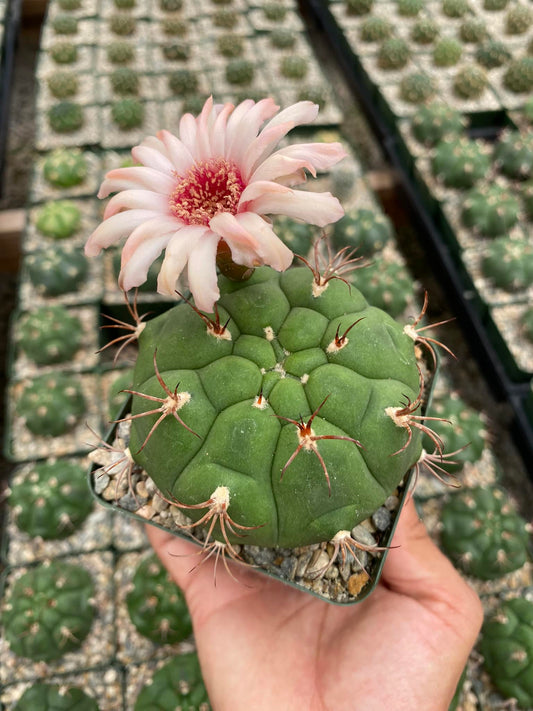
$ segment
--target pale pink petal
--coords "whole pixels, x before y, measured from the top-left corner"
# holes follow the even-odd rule
[[[197,308],[208,313],[213,313],[214,304],[219,298],[220,294],[217,283],[216,260],[217,245],[220,239],[218,235],[210,231],[198,240],[190,254],[188,265],[188,280],[189,288],[194,298]]]
[[[279,180],[283,185],[291,184],[295,184],[292,177],[296,178],[303,175],[305,180],[305,174],[302,169],[307,169],[316,178],[316,173],[313,164],[304,158],[294,158],[282,155],[278,152],[273,154],[260,164],[249,179],[250,183],[257,181],[265,181]]]
[[[174,295],[177,283],[180,276],[187,263],[191,251],[202,237],[209,229],[203,226],[193,225],[195,226],[185,226],[173,235],[167,245],[162,266],[159,273],[157,289],[159,293],[167,295]]]
[[[114,244],[131,233],[137,227],[144,222],[155,217],[160,217],[158,212],[151,210],[134,209],[116,214],[100,223],[87,240],[85,247],[85,254],[88,256],[97,256],[102,249]]]
[[[284,124],[280,126],[274,126],[267,129],[263,129],[259,135],[247,148],[240,163],[241,173],[244,179],[248,181],[250,176],[259,165],[273,150],[290,129]]]
[[[184,175],[188,170],[194,161],[194,157],[187,147],[175,136],[166,130],[162,130],[158,134],[163,142],[168,152],[169,158],[173,165],[177,175]]]
[[[213,157],[218,155],[222,156],[225,155],[226,129],[228,118],[235,108],[232,103],[226,103],[221,109],[217,116],[211,132],[211,144]]]
[[[167,195],[173,191],[176,183],[175,179],[158,171],[148,167],[140,166],[129,167],[114,169],[107,173],[98,193],[99,198],[106,198],[110,193],[132,188],[143,188]]]
[[[276,112],[279,108],[271,98],[267,98],[259,101],[248,110],[241,118],[234,131],[230,141],[226,145],[226,157],[239,165],[241,164],[244,155],[251,141],[255,139],[260,128],[266,120],[274,116]]]
[[[125,209],[134,209],[132,208],[154,210],[165,214],[169,212],[169,204],[167,196],[147,190],[132,190],[123,190],[116,194],[111,198],[106,206],[103,217],[104,221],[105,220]]]
[[[237,105],[229,117],[226,126],[226,137],[225,141],[226,149],[224,156],[225,158],[230,159],[230,155],[228,153],[228,146],[232,145],[242,117],[254,106],[255,102],[248,98]]]
[[[266,193],[251,202],[247,206],[247,210],[263,214],[281,214],[292,218],[299,219],[311,224],[323,227],[340,219],[343,215],[344,211],[337,198],[328,193],[320,193],[291,190],[284,193],[276,193],[272,192]]]
[[[131,153],[135,161],[145,166],[161,172],[167,175],[172,176],[174,173],[174,168],[170,160],[159,151],[145,144],[141,144],[132,148]]]
[[[197,124],[195,119],[190,113],[186,113],[181,118],[179,124],[179,136],[182,142],[195,158],[197,157],[195,151],[196,147]]]
[[[319,106],[309,101],[300,101],[286,108],[273,117],[265,127],[265,129],[269,129],[274,126],[285,124],[288,126],[287,131],[293,126],[310,123],[316,119],[319,110]]]
[[[170,239],[171,234],[167,234],[147,240],[139,245],[128,261],[123,265],[120,272],[118,281],[119,285],[124,291],[128,291],[133,288],[138,287],[146,281],[149,269],[152,263],[158,258]]]
[[[275,200],[278,195],[288,194],[292,194],[293,191],[288,187],[272,181],[255,181],[247,186],[242,193],[239,203],[239,211],[243,211],[248,208],[245,206],[252,201],[254,201],[264,195],[271,196]]]
[[[183,225],[180,221],[172,217],[157,215],[158,216],[146,221],[135,228],[129,236],[123,247],[121,262],[123,266],[129,260],[140,244],[165,234],[173,233],[180,229]]]
[[[142,141],[140,145],[147,146],[151,148],[160,152],[164,156],[168,158],[168,153],[164,144],[159,137],[153,136],[146,136]]]
[[[236,221],[235,216],[230,213],[219,213],[210,220],[210,229],[225,239],[231,239],[235,244],[239,244],[246,249],[256,252],[260,246],[258,240],[251,234],[241,227],[241,225]]]
[[[205,103],[201,113],[196,120],[197,126],[195,153],[196,160],[204,161],[211,157],[210,128],[215,119],[216,114],[213,108],[213,100],[211,95]]]
[[[325,171],[330,169],[343,158],[348,154],[341,143],[335,142],[330,143],[322,143],[292,144],[281,149],[272,155],[268,160],[270,160],[275,157],[282,156],[296,160],[304,160],[312,164],[317,171]]]

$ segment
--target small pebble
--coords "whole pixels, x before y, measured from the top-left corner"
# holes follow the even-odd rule
[[[384,505],[390,512],[397,510],[399,506],[399,500],[398,496],[392,495],[388,497],[384,503]]]
[[[361,591],[369,579],[369,576],[366,572],[362,571],[354,574],[348,579],[348,587],[349,593],[353,596],[357,596]]]
[[[374,537],[363,524],[359,524],[352,529],[351,534],[354,539],[360,543],[369,546],[373,546],[377,545],[376,541]]]
[[[379,531],[384,531],[387,529],[390,524],[391,520],[391,513],[386,507],[382,506],[373,513],[371,518],[373,523]]]
[[[320,575],[320,574],[328,564],[330,559],[326,552],[323,550],[317,550],[313,555],[306,569],[305,574],[305,578],[314,578]]]

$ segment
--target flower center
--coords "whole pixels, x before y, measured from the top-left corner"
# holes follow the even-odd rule
[[[238,169],[234,164],[222,158],[215,158],[205,162],[196,162],[184,177],[178,176],[178,181],[174,190],[169,197],[169,206],[172,214],[187,224],[208,225],[211,218],[221,212],[229,212],[235,215],[240,197],[245,187],[244,182]]]

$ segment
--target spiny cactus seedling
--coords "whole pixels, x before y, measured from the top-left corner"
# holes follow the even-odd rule
[[[47,365],[66,362],[70,360],[82,345],[82,337],[83,331],[80,319],[62,305],[57,304],[52,306],[39,307],[22,316],[19,322],[18,336],[17,341],[19,346],[29,359],[38,365]]]
[[[498,11],[506,8],[508,4],[509,0],[484,0],[483,8],[489,11]]]
[[[516,4],[509,9],[506,16],[505,27],[507,34],[514,35],[521,35],[527,32],[533,21],[533,14],[528,6],[520,4]]]
[[[478,43],[485,39],[488,33],[485,21],[483,19],[475,17],[469,17],[463,21],[459,29],[459,35],[461,40],[466,43]]]
[[[212,16],[213,26],[226,29],[232,29],[236,27],[238,23],[239,19],[239,14],[230,8],[222,8],[216,11]]]
[[[136,0],[113,0],[114,4],[117,9],[130,9],[134,8],[136,4]]]
[[[37,291],[45,296],[57,296],[78,290],[88,275],[88,262],[81,251],[68,245],[59,246],[53,246],[40,249],[27,256],[26,264],[31,282]]]
[[[525,211],[526,217],[529,221],[533,221],[533,180],[530,180],[522,186],[521,192],[521,196]]]
[[[508,177],[521,180],[530,178],[533,174],[533,132],[521,132],[517,130],[507,130],[501,134],[500,138],[495,146],[493,156],[496,164],[501,172]]]
[[[356,271],[350,280],[361,292],[369,303],[385,311],[394,318],[400,316],[413,299],[413,279],[406,267],[401,263],[389,261],[379,256],[375,256],[371,263]]]
[[[468,13],[470,8],[469,7],[467,0],[443,0],[441,5],[443,13],[447,16],[453,18],[458,18],[462,17]]]
[[[439,101],[435,101],[425,106],[421,106],[414,115],[411,121],[411,130],[416,139],[421,143],[428,146],[433,146],[445,138],[459,136],[464,132],[465,126],[465,119],[459,111],[450,106]]]
[[[65,100],[58,103],[51,107],[48,111],[48,121],[51,128],[58,133],[71,133],[77,131],[83,126],[84,120],[83,108],[78,104],[74,102]]]
[[[99,707],[95,700],[81,689],[77,687],[65,685],[37,682],[28,687],[11,711],[35,711],[38,709],[41,711],[74,711],[99,711]]]
[[[409,61],[411,54],[408,43],[402,38],[392,37],[385,40],[380,47],[378,53],[378,64],[381,69],[390,70],[398,69],[404,67]]]
[[[483,658],[485,668],[495,686],[505,698],[516,700],[519,708],[527,710],[533,706],[533,603],[525,598],[517,597],[506,601],[497,608],[484,623],[479,648]]]
[[[159,5],[161,10],[168,12],[176,12],[182,9],[183,5],[183,0],[159,0]]]
[[[519,291],[529,288],[533,283],[533,246],[528,238],[516,238],[510,239],[507,234],[492,241],[487,247],[481,262],[482,273],[492,285],[510,292]]]
[[[53,43],[49,50],[49,54],[54,61],[58,64],[71,64],[77,61],[78,55],[77,46],[71,42],[63,41]]]
[[[68,14],[60,14],[53,18],[51,22],[51,27],[55,34],[66,35],[73,35],[77,33],[78,29],[78,22],[76,17]]]
[[[244,37],[231,33],[221,35],[217,40],[217,49],[218,53],[225,57],[232,58],[240,57],[244,51]]]
[[[112,34],[122,36],[130,36],[134,34],[136,30],[136,20],[135,16],[128,13],[115,13],[109,17],[109,28]]]
[[[185,113],[189,112],[195,115],[199,113],[204,105],[207,98],[206,95],[193,93],[193,94],[186,95],[183,97],[182,108],[183,112]],[[237,94],[236,102],[239,103],[241,100]],[[247,92],[247,96],[249,96],[251,92]]]
[[[517,513],[503,490],[496,488],[475,487],[454,493],[444,505],[441,515],[441,540],[444,551],[466,573],[482,580],[489,580],[500,577],[521,567],[528,558],[528,544],[530,536],[530,528]]]
[[[533,125],[533,97],[530,97],[525,103],[522,110],[523,115],[525,119],[529,125]]]
[[[137,568],[133,578],[131,588],[126,597],[126,602],[130,618],[135,627],[140,634],[159,644],[174,644],[184,640],[192,634],[192,625],[186,602],[182,593],[172,580],[156,555],[152,554],[141,562]]]
[[[415,72],[403,78],[400,84],[400,97],[405,101],[409,103],[418,104],[424,103],[433,97],[436,92],[436,86],[435,82],[431,76],[424,72]]]
[[[175,709],[181,709],[189,711],[210,711],[211,707],[209,702],[197,656],[193,653],[179,655],[174,657],[155,673],[150,683],[143,688],[135,702],[134,711],[175,711]]]
[[[443,38],[435,45],[433,52],[433,61],[436,66],[445,67],[456,65],[462,54],[462,48],[460,43],[456,40],[452,38]]]
[[[168,79],[169,88],[174,95],[179,96],[187,96],[195,94],[198,90],[199,82],[197,73],[192,70],[186,69],[181,69],[172,72],[169,74]]]
[[[70,237],[75,234],[80,227],[81,223],[81,211],[77,205],[71,201],[67,200],[56,200],[46,202],[38,211],[36,214],[35,224],[38,231],[43,235],[57,239],[65,239]]]
[[[85,180],[88,172],[88,165],[87,158],[80,149],[62,149],[60,148],[53,151],[47,156],[43,164],[43,176],[46,181],[55,187],[66,188],[70,188],[80,184]]]
[[[522,332],[529,341],[533,344],[533,307],[528,307],[521,316],[520,321],[520,327]]]
[[[269,21],[273,22],[280,23],[287,17],[288,7],[279,0],[275,0],[271,2],[267,2],[263,3],[263,11],[264,15]]]
[[[111,117],[114,123],[122,130],[130,130],[142,126],[144,119],[144,105],[138,98],[125,98],[113,103],[111,107]]]
[[[110,62],[114,64],[127,64],[133,61],[135,54],[135,47],[133,43],[126,40],[119,40],[112,42],[106,47],[107,57]]]
[[[310,246],[313,242],[313,239],[316,235],[313,227],[307,223],[296,221],[284,216],[274,217],[275,230],[280,239],[296,254],[306,254],[309,250]]]
[[[45,540],[62,539],[72,534],[85,520],[92,509],[92,502],[89,496],[84,467],[73,461],[61,460],[36,463],[28,473],[15,475],[12,482],[8,499],[17,527],[32,537],[40,537]]]
[[[392,226],[390,220],[380,211],[363,208],[349,210],[334,226],[332,233],[332,242],[335,248],[339,249],[346,245],[357,248],[359,256],[366,256],[371,255],[381,250],[392,237]]]
[[[370,16],[362,22],[360,29],[360,37],[363,42],[377,42],[389,38],[393,32],[392,24],[384,18],[376,16]]]
[[[186,21],[185,21],[179,17],[167,17],[162,20],[161,27],[163,31],[166,35],[175,36],[183,36],[187,33],[188,29]]]
[[[497,40],[489,39],[480,45],[480,46],[476,51],[475,57],[477,62],[486,69],[491,69],[499,67],[506,63],[511,57],[511,53],[507,47],[503,42]]]
[[[184,41],[174,41],[164,44],[162,47],[162,52],[165,59],[171,61],[186,61],[190,55],[190,45]],[[238,42],[236,42],[237,46]]]
[[[459,70],[454,78],[453,87],[455,94],[464,99],[472,99],[479,98],[484,92],[488,85],[488,80],[485,72],[482,68],[472,64],[463,67]]]
[[[447,139],[437,144],[432,160],[432,173],[447,186],[458,189],[471,188],[486,175],[490,167],[490,161],[489,150],[481,142],[463,137],[453,139]]]
[[[496,183],[475,187],[467,194],[463,202],[461,216],[462,221],[465,226],[487,237],[495,237],[504,234],[515,225],[518,219],[520,204],[516,196],[507,188]]]
[[[56,559],[47,564],[43,564],[29,570],[16,580],[9,592],[3,608],[4,633],[12,652],[19,656],[37,661],[49,662],[60,658],[69,652],[79,649],[90,630],[94,617],[94,585],[90,574],[85,568]]]
[[[80,9],[82,5],[82,0],[57,0],[59,6],[62,10],[69,11]]]
[[[503,84],[505,88],[514,93],[527,93],[533,91],[533,56],[527,56],[510,60],[503,77]]]
[[[296,40],[296,34],[292,30],[285,28],[274,28],[269,34],[270,43],[277,49],[289,49],[295,46]]]
[[[25,386],[16,407],[18,413],[23,419],[25,424],[29,431],[36,435],[56,437],[63,435],[73,429],[85,411],[85,399],[78,377],[59,372],[38,376]]]
[[[414,17],[418,15],[420,11],[424,8],[424,0],[397,0],[397,5],[398,13],[403,16],[410,17]]]
[[[254,64],[251,60],[241,59],[234,59],[229,61],[226,66],[225,73],[226,80],[231,84],[241,86],[251,84],[254,78],[255,72]]]
[[[283,57],[280,63],[280,74],[285,77],[294,80],[304,79],[308,72],[308,62],[305,57],[292,54]]]
[[[137,95],[139,91],[139,75],[135,70],[125,67],[121,67],[114,70],[110,76],[110,81],[113,93],[121,95]]]
[[[71,70],[61,70],[55,72],[47,78],[47,83],[50,93],[55,97],[59,99],[64,99],[73,96],[78,92],[79,86],[79,80],[77,75]]]
[[[372,9],[374,4],[374,0],[346,0],[345,4],[346,10],[349,15],[353,15],[360,16],[370,13]]]
[[[430,44],[435,40],[439,33],[438,25],[435,21],[428,17],[423,17],[415,23],[411,31],[411,37],[412,41],[418,44],[424,44],[422,45]]]

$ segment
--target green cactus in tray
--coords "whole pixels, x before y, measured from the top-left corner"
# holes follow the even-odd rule
[[[464,16],[468,13],[470,9],[467,0],[442,0],[441,6],[444,14],[449,17],[454,18],[459,18]]]
[[[384,18],[376,16],[370,16],[361,23],[360,30],[360,37],[363,42],[379,42],[390,37],[393,32],[393,28],[390,22]]]
[[[166,17],[162,20],[161,25],[162,31],[167,35],[175,37],[177,36],[181,37],[187,34],[188,28],[187,22],[180,17],[174,17]]]
[[[288,11],[288,7],[278,0],[274,0],[273,2],[263,2],[263,12],[265,17],[269,20],[273,22],[280,23],[285,19]]]
[[[137,95],[139,92],[139,73],[132,69],[127,67],[119,67],[112,72],[110,76],[110,81],[113,93],[120,95]]]
[[[455,139],[446,139],[436,145],[432,161],[432,173],[447,186],[459,189],[471,188],[486,175],[490,167],[490,159],[489,152],[480,142],[463,137]]]
[[[494,287],[500,288],[510,292],[520,291],[530,288],[533,283],[533,245],[529,238],[510,238],[505,235],[492,241],[485,249],[481,262],[482,273]]]
[[[135,702],[134,711],[174,711],[179,708],[185,711],[210,711],[210,706],[197,655],[193,653],[189,653],[175,656],[153,675],[152,680],[142,689]]]
[[[137,98],[129,97],[118,100],[111,105],[111,117],[114,123],[122,130],[126,131],[142,126],[144,119],[144,104]]]
[[[57,41],[50,47],[49,52],[52,59],[58,64],[71,64],[77,61],[78,51],[77,47],[74,43],[66,41]]]
[[[514,35],[521,35],[527,32],[533,21],[533,14],[530,8],[521,4],[515,4],[508,11],[505,20],[505,27],[507,34]]]
[[[273,46],[278,49],[291,49],[296,44],[296,33],[290,29],[284,28],[274,28],[269,34],[269,40],[272,45]]]
[[[424,72],[415,72],[403,78],[400,84],[400,97],[406,102],[414,104],[422,104],[430,100],[436,94],[436,85],[434,79],[428,74]]]
[[[507,188],[496,183],[493,183],[474,188],[466,194],[462,207],[461,217],[463,225],[487,237],[495,237],[506,234],[518,221],[520,206],[518,198]]]
[[[82,345],[82,339],[83,331],[80,319],[61,305],[56,305],[37,308],[22,316],[19,322],[17,342],[22,351],[37,365],[46,365],[58,363],[64,363],[70,360]]]
[[[528,547],[530,536],[529,527],[509,501],[504,491],[498,488],[491,489],[476,487],[453,494],[444,505],[441,515],[441,542],[444,550],[460,568],[470,575],[483,580],[490,580],[498,578],[523,566],[528,559]]]
[[[475,57],[477,62],[486,69],[491,69],[499,67],[506,63],[511,57],[511,53],[507,47],[503,42],[497,40],[489,39],[481,44],[476,51]]]
[[[30,280],[37,291],[47,297],[58,296],[79,290],[88,274],[88,263],[82,252],[77,248],[67,245],[60,246],[54,245],[49,247],[41,248],[30,254],[26,259],[26,265]]]
[[[410,58],[411,54],[408,43],[402,38],[392,37],[385,40],[380,47],[378,53],[378,64],[381,69],[390,70],[400,69],[406,65]]]
[[[80,9],[82,5],[82,0],[57,0],[59,6],[62,10],[69,11]]]
[[[183,5],[183,0],[159,0],[159,5],[161,10],[168,12],[176,12],[182,9]]]
[[[239,19],[239,14],[230,8],[223,8],[216,11],[211,17],[214,26],[219,28],[228,29],[232,29],[236,27],[238,23]]]
[[[115,13],[109,17],[109,28],[112,33],[119,36],[129,36],[135,33],[137,24],[135,16],[128,13]]]
[[[461,40],[466,43],[478,43],[484,40],[488,34],[486,24],[483,19],[475,17],[467,17],[462,23],[459,29],[459,35]]]
[[[412,28],[410,36],[412,41],[418,44],[426,45],[427,44],[431,44],[437,37],[439,33],[439,28],[437,23],[429,17],[423,17],[416,22]]]
[[[410,17],[414,17],[418,15],[425,5],[424,0],[397,0],[397,8],[398,12],[401,16]]]
[[[59,659],[67,653],[79,649],[91,628],[95,613],[93,597],[94,593],[94,585],[90,574],[85,568],[57,559],[30,569],[15,581],[6,596],[2,616],[5,636],[13,653],[19,656],[37,661],[49,662]]]
[[[81,211],[75,203],[67,200],[56,200],[54,201],[49,201],[40,208],[36,214],[35,225],[38,231],[43,235],[57,239],[65,239],[75,234],[81,226]]]
[[[36,377],[28,384],[24,388],[16,406],[17,413],[22,417],[27,428],[35,435],[55,437],[66,434],[74,428],[86,410],[85,398],[78,378],[68,374],[57,372]]]
[[[232,33],[228,33],[220,36],[217,40],[217,49],[218,53],[225,57],[232,58],[240,57],[244,51],[244,38],[238,35]]]
[[[439,101],[435,101],[418,109],[411,119],[411,130],[417,141],[427,146],[434,146],[442,140],[451,137],[458,137],[464,133],[466,123],[462,114],[457,110]]]
[[[197,73],[192,70],[186,69],[182,69],[169,73],[168,80],[169,88],[172,93],[178,96],[188,96],[197,92],[199,84]]]
[[[294,80],[301,80],[308,74],[308,62],[305,57],[291,54],[282,58],[280,65],[280,74],[285,77]]]
[[[95,700],[78,687],[40,682],[32,684],[24,693],[11,711],[74,711],[99,711],[99,707]]]
[[[464,99],[475,99],[480,97],[484,92],[488,85],[488,80],[485,72],[482,68],[472,64],[463,67],[459,70],[454,78],[453,89],[456,95]]]
[[[533,602],[525,598],[516,597],[503,602],[486,620],[483,626],[479,648],[484,660],[484,665],[494,685],[503,696],[509,699],[515,699],[519,708],[527,710],[533,706]]]
[[[107,56],[110,63],[122,65],[132,62],[135,56],[135,46],[131,41],[123,40],[118,40],[108,44],[106,48]]]
[[[345,4],[346,10],[349,15],[353,15],[360,16],[368,14],[371,12],[374,5],[374,0],[345,0]]]
[[[69,188],[81,184],[85,179],[88,173],[88,163],[86,158],[82,151],[78,149],[65,149],[61,148],[53,151],[47,156],[43,164],[43,176],[46,181],[55,187],[62,188]]]
[[[8,501],[18,528],[32,537],[40,537],[46,540],[55,540],[67,537],[83,523],[93,508],[89,495],[84,467],[73,461],[60,459],[56,461],[40,462],[34,464],[29,472],[15,474],[11,483]]]
[[[47,84],[51,94],[55,97],[61,99],[72,97],[78,92],[79,84],[79,78],[73,71],[65,69],[63,70],[56,71],[47,78]]]
[[[64,100],[52,106],[48,111],[48,121],[51,128],[57,133],[72,133],[82,128],[84,120],[83,108],[78,104],[72,101]]]
[[[433,61],[436,66],[441,67],[448,67],[457,64],[461,57],[462,53],[462,47],[460,43],[453,38],[442,38],[435,46],[433,50]]]
[[[72,35],[77,33],[78,29],[78,22],[76,17],[68,14],[59,14],[50,23],[54,33],[64,35]]]
[[[533,91],[533,56],[526,56],[512,59],[509,63],[503,77],[503,84],[506,89],[514,93],[527,93]]]
[[[137,568],[134,575],[131,588],[126,597],[126,602],[130,619],[140,634],[159,644],[174,644],[184,640],[192,634],[192,625],[186,603],[183,594],[171,579],[156,555],[152,554],[141,562]]]
[[[372,263],[357,270],[351,280],[371,304],[382,309],[395,318],[401,315],[413,298],[413,279],[406,267],[401,263],[389,261],[376,255],[372,260]]]
[[[504,175],[514,179],[527,179],[533,176],[533,132],[520,132],[517,130],[507,130],[500,136],[500,140],[496,143],[493,154],[496,164]]]
[[[510,0],[484,0],[483,6],[485,10],[492,11],[498,11],[506,8]]]
[[[242,86],[252,83],[255,73],[255,68],[254,63],[249,59],[236,59],[230,60],[226,66],[225,73],[226,79],[230,84]]]
[[[177,61],[186,62],[190,55],[190,45],[184,41],[172,41],[161,46],[162,53],[165,59],[171,61]],[[238,45],[238,42],[234,43]]]
[[[335,248],[340,249],[346,245],[357,248],[359,256],[369,256],[380,250],[392,239],[393,229],[388,217],[380,211],[363,208],[349,210],[334,226],[332,233],[332,243]]]

